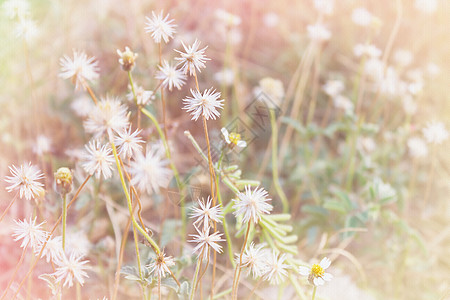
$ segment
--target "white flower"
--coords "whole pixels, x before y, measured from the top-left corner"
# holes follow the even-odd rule
[[[269,259],[270,254],[269,250],[264,248],[264,244],[255,245],[252,241],[251,243],[245,250],[242,256],[242,267],[248,268],[248,272],[247,277],[251,273],[254,278],[260,277],[268,272],[268,267],[267,262]],[[236,255],[236,263],[239,263],[240,258],[239,255]]]
[[[357,25],[365,27],[370,25],[372,22],[373,17],[372,15],[367,9],[360,7],[361,8],[356,8],[353,10],[351,18],[353,22]]]
[[[237,217],[242,215],[243,219],[242,222],[246,223],[251,221],[257,224],[261,218],[261,215],[265,214],[269,214],[273,208],[268,202],[272,200],[268,197],[268,193],[262,188],[256,187],[252,192],[250,184],[245,187],[245,192],[240,192],[238,195],[238,199],[233,199],[234,204],[233,207],[235,211],[233,212]]]
[[[420,11],[427,14],[432,14],[437,11],[438,5],[438,0],[416,0],[415,3],[415,8]]]
[[[417,112],[418,106],[411,95],[407,94],[406,95],[402,97],[402,105],[404,110],[407,115],[413,115]]]
[[[125,51],[123,52],[122,52],[118,49],[117,48],[117,53],[120,57],[118,61],[120,64],[123,70],[128,72],[133,70],[135,66],[135,61],[138,56],[138,54],[131,51],[129,47],[125,47]]]
[[[278,25],[279,21],[279,17],[276,13],[272,12],[267,12],[263,17],[263,22],[266,27],[271,28],[272,28]]]
[[[353,50],[355,56],[360,57],[364,55],[373,58],[377,58],[381,56],[382,52],[380,49],[373,45],[369,44],[356,44]]]
[[[334,105],[336,108],[344,110],[346,114],[352,114],[354,107],[353,102],[348,98],[344,96],[341,95],[337,95],[333,100]]]
[[[271,255],[268,255],[267,265],[267,269],[264,275],[264,280],[268,281],[272,284],[278,285],[278,284],[282,283],[285,278],[286,278],[288,274],[287,270],[291,267],[283,262],[287,259],[285,254],[278,255],[274,250]]]
[[[100,100],[94,108],[89,115],[88,119],[84,122],[84,126],[86,131],[93,134],[95,138],[100,138],[103,134],[107,133],[108,135],[114,132],[120,132],[126,129],[129,125],[127,111],[127,107],[123,104],[122,104],[118,98],[111,98],[108,96],[105,98]]]
[[[18,189],[20,198],[24,196],[27,200],[34,199],[40,196],[45,192],[43,188],[44,185],[37,181],[45,177],[40,170],[30,162],[27,164],[23,164],[18,168],[13,165],[9,168],[12,176],[6,176],[5,181],[11,185],[5,188],[9,192]]]
[[[259,85],[254,90],[254,94],[258,99],[266,104],[268,108],[274,108],[281,103],[285,94],[283,85],[282,81],[269,77],[265,77],[259,81]]]
[[[143,140],[139,136],[142,130],[137,129],[132,134],[131,129],[131,125],[128,130],[124,130],[120,132],[118,132],[118,136],[115,137],[115,143],[118,149],[119,154],[124,158],[130,158],[134,154],[141,151],[142,147],[139,143],[143,143]]]
[[[37,26],[36,22],[30,19],[20,19],[16,26],[15,31],[15,36],[18,38],[22,38],[28,43],[30,43],[34,41],[38,35],[39,34],[39,30]]]
[[[17,18],[21,19],[28,16],[30,12],[30,6],[28,1],[26,0],[8,0],[3,3],[2,8],[5,15],[11,19]]]
[[[80,285],[84,285],[84,277],[88,277],[87,273],[84,271],[90,268],[84,265],[90,261],[82,261],[83,256],[77,256],[72,252],[68,258],[65,254],[61,260],[55,260],[56,267],[56,271],[52,275],[56,276],[56,282],[61,284],[64,280],[63,286],[67,286],[72,287],[74,278]]]
[[[310,283],[316,285],[314,286],[319,286],[323,285],[326,281],[330,281],[333,277],[330,273],[325,273],[324,269],[325,270],[330,266],[331,262],[327,257],[324,257],[320,262],[319,264],[313,264],[312,267],[308,267],[302,266],[299,267],[299,273],[304,276],[308,276],[308,281],[309,279]]]
[[[185,75],[189,72],[190,76],[194,75],[196,69],[201,72],[200,68],[205,68],[205,62],[210,59],[205,56],[204,53],[207,47],[207,46],[199,50],[200,42],[196,39],[192,46],[187,46],[182,42],[183,48],[184,46],[185,53],[177,50],[174,50],[179,53],[181,57],[174,58],[180,62],[176,66],[181,65],[181,69]]]
[[[183,100],[184,105],[183,109],[191,113],[192,117],[191,120],[197,120],[201,116],[205,117],[207,120],[211,119],[215,119],[220,116],[219,108],[222,109],[224,100],[219,100],[220,96],[220,92],[216,92],[213,88],[208,89],[203,92],[203,96],[198,90],[191,89],[191,93],[193,97],[188,97]]]
[[[241,18],[238,16],[230,13],[222,9],[217,9],[215,12],[215,17],[227,27],[235,27],[241,24]]]
[[[84,231],[76,231],[72,230],[68,232],[66,239],[65,253],[68,254],[74,253],[73,254],[78,257],[80,256],[84,256],[88,255],[92,247],[92,244],[89,239],[87,235]]]
[[[153,91],[144,90],[144,88],[140,86],[134,86],[136,95],[137,102],[137,106],[138,105],[144,106],[147,105],[150,101],[155,99],[155,95],[154,95]],[[127,86],[130,90],[130,92],[126,96],[129,101],[134,101],[134,95],[130,85]]]
[[[112,152],[111,148],[107,145],[101,145],[98,140],[94,140],[90,141],[88,145],[85,145],[85,150],[82,155],[82,159],[83,161],[82,166],[86,172],[92,175],[95,173],[95,176],[98,180],[102,174],[106,180],[112,176],[112,166],[115,161]]]
[[[210,229],[209,227],[200,231],[197,227],[194,226],[198,234],[190,235],[194,239],[187,241],[197,243],[193,251],[194,253],[198,253],[198,257],[203,254],[202,259],[206,259],[209,255],[210,250],[211,248],[218,253],[222,253],[222,247],[217,243],[225,240],[221,238],[222,234],[217,231],[210,235]]]
[[[327,82],[322,86],[323,90],[327,95],[331,97],[335,97],[342,93],[344,91],[345,87],[344,83],[340,80],[327,80]]]
[[[314,5],[316,10],[320,13],[326,15],[330,15],[333,13],[334,7],[334,0],[314,0]]]
[[[160,278],[164,278],[166,275],[166,273],[170,273],[171,272],[169,268],[171,266],[175,265],[175,263],[173,259],[174,258],[170,256],[166,257],[164,252],[160,252],[157,256],[155,260],[147,266],[150,270],[150,273]]]
[[[59,77],[66,79],[71,79],[73,84],[75,84],[75,89],[78,90],[81,88],[86,89],[85,85],[88,83],[85,81],[91,81],[99,77],[99,72],[98,63],[93,56],[89,58],[84,52],[73,50],[73,60],[69,57],[65,55],[60,59],[61,71]]]
[[[169,161],[163,158],[164,156],[164,150],[162,147],[154,145],[154,146],[147,145],[146,155],[144,156],[141,151],[136,153],[133,161],[130,162],[129,171],[132,178],[130,183],[141,191],[145,191],[149,194],[153,193],[158,193],[160,188],[164,188],[167,187],[172,177],[173,173],[171,169],[167,168]]]
[[[435,63],[431,62],[427,64],[426,69],[427,73],[430,77],[434,77],[440,74],[441,70],[441,68]]]
[[[233,132],[229,133],[227,129],[222,127],[221,132],[224,137],[226,143],[232,148],[235,146],[242,148],[244,148],[248,145],[247,144],[244,140],[241,140],[241,138],[240,134]]]
[[[404,49],[399,49],[395,51],[393,59],[399,66],[404,67],[408,66],[409,65],[413,62],[414,57],[412,52],[408,50]]]
[[[46,245],[42,253],[42,257],[46,256],[46,259],[47,263],[51,261],[54,262],[57,260],[61,260],[64,254],[64,252],[62,246],[62,238],[61,236],[57,236],[48,240]],[[42,249],[43,243],[39,245],[39,247],[35,250],[35,254],[38,255]]]
[[[389,200],[393,201],[397,200],[397,193],[393,187],[388,183],[384,183],[382,179],[377,177],[373,180],[372,185],[375,193],[375,197],[379,200],[383,200],[384,201]]]
[[[409,151],[409,152],[411,156],[416,158],[425,157],[428,155],[428,147],[425,141],[422,139],[418,137],[413,137],[409,139],[408,138],[407,144]]]
[[[445,125],[441,122],[433,121],[428,123],[426,127],[422,129],[423,134],[427,142],[431,144],[441,144],[448,139],[449,135],[448,131],[446,130]]]
[[[157,71],[155,78],[159,80],[162,80],[162,85],[163,87],[172,91],[173,87],[176,87],[179,91],[181,88],[185,83],[186,79],[186,75],[180,70],[165,60],[162,62],[162,66],[159,66],[159,71]]]
[[[90,97],[84,95],[77,98],[72,102],[70,106],[73,111],[80,117],[83,118],[89,115],[90,112],[94,110],[95,105]]]
[[[235,76],[234,77],[234,72],[232,69],[228,68],[226,68],[214,74],[214,79],[220,83],[226,86],[230,86],[233,85]]]
[[[35,250],[39,248],[45,241],[49,234],[48,232],[42,229],[42,225],[46,222],[45,221],[39,224],[36,224],[36,217],[32,220],[30,216],[29,221],[25,219],[23,221],[19,220],[19,221],[13,220],[17,224],[14,228],[13,237],[15,237],[14,241],[22,240],[22,243],[20,247],[24,248],[31,247]]]
[[[314,41],[320,42],[328,40],[331,38],[331,32],[323,25],[319,23],[316,24],[307,26],[307,32],[310,39]]]
[[[195,222],[192,224],[196,225],[198,223],[203,223],[203,229],[206,230],[214,222],[220,223],[222,216],[222,211],[220,205],[212,206],[212,200],[210,196],[209,195],[205,202],[204,198],[198,200],[198,207],[192,207],[191,218],[196,218]]]
[[[366,155],[372,153],[376,148],[376,144],[372,137],[363,137],[361,136],[357,138],[356,143],[356,147],[361,154]]]
[[[372,57],[368,59],[364,65],[364,73],[370,78],[375,81],[379,81],[382,80],[384,74],[384,70],[383,63],[379,58]]]
[[[51,139],[44,135],[38,135],[36,142],[32,147],[33,152],[37,155],[40,156],[41,156],[51,151]]]
[[[153,10],[152,12],[153,18],[146,17],[147,22],[144,24],[146,25],[145,30],[146,32],[151,34],[152,37],[156,43],[161,43],[161,38],[167,43],[171,37],[172,39],[175,32],[176,25],[171,23],[175,22],[173,19],[169,20],[169,13],[164,18],[162,10],[157,16]]]

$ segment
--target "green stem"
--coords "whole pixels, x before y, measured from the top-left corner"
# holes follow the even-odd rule
[[[228,252],[230,261],[232,264],[234,268],[236,264],[233,257],[232,245],[232,241],[228,230],[228,227],[226,219],[226,213],[223,211],[223,216],[222,219],[224,232],[226,237],[227,245]],[[219,203],[221,208],[223,209],[224,208],[222,200],[218,183],[219,181],[219,177],[220,176],[216,177],[217,197]]]
[[[141,226],[137,223],[133,213],[131,198],[128,192],[128,191],[124,178],[118,157],[117,150],[112,138],[110,138],[110,142],[113,152],[117,167],[119,174],[120,179],[122,186],[124,192],[126,197],[130,215],[133,224],[140,233],[146,238],[153,248],[153,249],[157,255],[161,252],[157,244],[156,243]]]
[[[194,298],[196,288],[195,288],[197,285],[197,280],[201,264],[202,264],[203,256],[203,254],[205,250],[205,246],[203,246],[203,248],[198,258],[196,269],[194,275],[194,279],[193,277],[191,292],[190,296],[190,300],[193,300]]]
[[[270,109],[270,118],[272,130],[272,166],[273,172],[272,172],[274,184],[276,190],[281,200],[283,208],[283,213],[288,213],[289,209],[289,205],[287,197],[282,189],[279,181],[278,166],[277,144],[278,142],[278,129],[277,124],[275,118],[275,111]]]
[[[315,298],[317,288],[315,285],[313,291],[312,296],[312,300],[316,299]]]
[[[62,247],[64,251],[65,249],[66,226],[67,210],[66,202],[67,198],[67,194],[65,192],[62,196],[63,204],[62,221]]]

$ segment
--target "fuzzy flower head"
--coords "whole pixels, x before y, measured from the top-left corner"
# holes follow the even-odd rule
[[[54,262],[63,258],[64,254],[64,252],[62,246],[62,237],[60,236],[55,236],[47,241],[47,243],[42,253],[42,257],[46,257],[46,259],[47,263],[51,261]],[[41,243],[37,249],[35,249],[35,254],[38,255],[42,249],[43,245]]]
[[[432,14],[436,12],[438,8],[438,0],[415,0],[415,8],[420,11],[426,14]]]
[[[201,73],[201,68],[205,68],[205,62],[210,59],[206,57],[204,53],[207,48],[207,46],[199,50],[200,42],[196,39],[192,46],[187,46],[182,42],[185,52],[183,52],[176,50],[175,51],[179,53],[181,57],[174,58],[180,62],[176,66],[181,65],[181,69],[185,75],[189,72],[190,76],[194,75],[196,68]]]
[[[140,144],[144,142],[139,136],[142,130],[137,129],[133,132],[131,132],[131,125],[128,129],[117,133],[119,134],[115,138],[115,143],[118,149],[120,156],[124,158],[131,158],[134,154],[139,152],[142,150],[142,146]]]
[[[254,89],[254,95],[261,101],[270,109],[276,108],[282,101],[285,94],[284,87],[282,81],[269,77],[265,77],[259,81],[259,85]]]
[[[9,168],[12,176],[6,176],[5,181],[11,185],[6,187],[6,191],[11,192],[15,190],[19,190],[19,195],[21,199],[24,197],[28,200],[32,199],[36,199],[44,195],[45,191],[43,187],[44,185],[38,181],[44,177],[44,175],[37,167],[33,165],[29,162],[28,164],[23,164],[18,168],[13,165]]]
[[[263,278],[273,284],[277,285],[283,282],[283,280],[287,277],[288,273],[287,270],[291,267],[287,264],[285,264],[286,256],[285,254],[278,255],[274,250],[271,255],[268,255],[267,259],[267,268]]]
[[[205,202],[204,198],[198,200],[198,207],[193,207],[192,209],[191,218],[195,218],[194,225],[196,225],[199,223],[203,223],[203,229],[205,230],[212,225],[213,222],[221,223],[222,216],[222,212],[220,206],[221,205],[212,206],[212,200],[210,196],[209,195]]]
[[[120,132],[126,129],[129,125],[127,111],[127,107],[121,103],[119,99],[107,97],[100,100],[94,108],[89,115],[88,119],[84,122],[84,126],[86,131],[93,134],[95,138],[99,138],[106,133],[110,134],[113,132]]]
[[[323,87],[322,87],[324,92],[329,96],[333,98],[339,95],[345,90],[345,86],[343,82],[340,80],[327,80]]]
[[[319,23],[312,25],[308,25],[307,28],[308,37],[313,41],[318,42],[322,42],[326,41],[330,39],[332,34],[331,33],[325,26]]]
[[[125,47],[125,52],[121,52],[118,48],[116,53],[120,56],[119,60],[118,60],[121,66],[124,71],[128,72],[133,70],[135,66],[135,61],[138,56],[138,54],[131,51],[129,47]]]
[[[351,20],[357,25],[364,27],[365,27],[369,26],[372,22],[373,21],[373,17],[371,13],[366,9],[362,7],[358,7],[360,8],[355,8],[352,12]]]
[[[238,199],[233,199],[234,205],[233,205],[235,217],[242,216],[243,218],[242,222],[245,223],[252,221],[254,224],[258,223],[262,215],[266,214],[270,214],[273,207],[267,202],[272,200],[268,196],[268,192],[263,189],[256,187],[252,192],[250,184],[245,187],[245,192],[238,193]]]
[[[373,58],[377,58],[381,56],[382,52],[380,49],[373,45],[369,44],[358,44],[353,48],[353,52],[355,56],[359,57],[363,56],[367,56]]]
[[[42,226],[45,222],[45,221],[39,224],[36,224],[36,217],[33,219],[29,218],[29,220],[24,219],[23,221],[19,220],[19,221],[13,220],[16,224],[15,228],[13,233],[14,241],[22,240],[22,243],[20,247],[24,248],[31,247],[35,250],[39,248],[45,241],[49,234],[49,233],[42,228]]]
[[[15,28],[15,36],[20,39],[24,39],[27,43],[30,43],[34,41],[38,36],[40,31],[35,21],[31,19],[27,18],[23,19],[20,19]]]
[[[169,20],[169,13],[164,18],[162,10],[157,16],[153,10],[152,13],[152,18],[146,17],[145,30],[148,33],[150,33],[155,42],[155,43],[161,43],[162,38],[166,44],[170,38],[173,38],[173,34],[175,33],[175,29],[176,25],[171,23],[175,21],[172,19]]]
[[[428,154],[428,147],[426,143],[422,138],[417,137],[413,137],[409,139],[408,138],[407,144],[409,151],[409,153],[412,157],[417,158],[426,157]]]
[[[56,266],[56,270],[53,274],[56,278],[56,283],[62,283],[63,281],[63,286],[68,285],[70,288],[73,284],[74,278],[80,285],[84,285],[84,277],[88,277],[86,270],[90,269],[86,265],[89,261],[86,260],[82,261],[83,256],[78,256],[71,252],[70,256],[65,255],[59,260],[55,261]]]
[[[327,281],[329,281],[334,277],[330,274],[325,272],[325,270],[330,266],[331,262],[327,257],[324,257],[320,262],[319,264],[314,264],[310,267],[300,266],[299,269],[299,273],[304,276],[308,276],[308,281],[312,284],[316,286],[320,286],[324,284],[326,280]]]
[[[21,19],[28,16],[30,13],[30,5],[28,1],[26,0],[8,0],[3,3],[2,8],[3,12],[8,18],[12,19],[16,18]]]
[[[38,135],[35,142],[32,147],[32,151],[37,154],[35,155],[41,156],[51,151],[51,139],[44,135]]]
[[[222,24],[228,28],[230,28],[238,26],[241,24],[241,18],[237,15],[230,13],[222,9],[217,9],[215,12],[215,16]]]
[[[245,250],[242,256],[242,267],[248,268],[248,272],[247,277],[251,273],[254,279],[262,276],[268,272],[268,268],[267,262],[269,259],[270,254],[269,250],[264,248],[265,244],[260,244],[256,245],[252,242]],[[239,255],[236,255],[236,263],[239,263],[240,259]]]
[[[422,131],[426,141],[430,144],[441,144],[448,139],[449,135],[449,133],[446,129],[444,124],[441,122],[432,121],[434,122],[429,122],[425,128],[424,127]]]
[[[212,88],[204,90],[203,94],[197,90],[191,89],[192,97],[188,97],[183,100],[184,105],[183,109],[191,113],[192,117],[191,120],[198,120],[199,117],[202,116],[207,120],[211,119],[215,119],[220,116],[219,108],[222,109],[224,100],[220,100],[220,92],[217,92]]]
[[[222,246],[217,243],[225,241],[222,237],[223,234],[217,231],[211,234],[210,233],[210,229],[209,227],[199,230],[196,226],[195,228],[198,234],[190,235],[194,239],[187,241],[197,243],[193,251],[194,253],[198,253],[198,257],[202,256],[202,259],[206,259],[209,255],[210,250],[211,248],[218,253],[222,253]]]
[[[135,86],[135,90],[136,98],[137,105],[145,106],[146,105],[151,101],[155,99],[155,96],[153,91],[146,90],[141,86]],[[132,90],[130,85],[127,86],[130,90],[126,97],[128,101],[134,101],[134,94]]]
[[[158,193],[160,188],[164,188],[168,186],[173,174],[172,170],[168,168],[169,161],[164,158],[164,151],[162,147],[158,145],[148,146],[145,155],[140,151],[135,154],[135,159],[130,162],[129,171],[132,178],[130,183],[141,191],[145,191],[149,194],[153,193]]]
[[[334,0],[314,0],[314,5],[316,10],[320,13],[326,15],[330,15],[333,13],[334,7]]]
[[[241,139],[241,135],[238,133],[233,132],[229,133],[227,129],[222,127],[221,132],[228,146],[232,149],[236,146],[240,148],[244,148],[248,145],[247,144],[244,140]]]
[[[348,98],[344,96],[340,95],[338,95],[333,99],[333,103],[336,108],[341,109],[348,115],[350,115],[352,114],[354,109],[354,105],[352,101]]]
[[[159,70],[156,74],[155,78],[162,81],[162,86],[170,91],[171,91],[175,86],[179,91],[184,84],[185,84],[186,80],[186,75],[180,70],[165,60],[164,59],[161,66],[159,66]]]
[[[72,83],[75,84],[75,89],[78,90],[82,88],[86,90],[87,81],[91,81],[99,77],[99,72],[98,63],[95,59],[95,57],[88,57],[85,52],[73,50],[73,59],[65,55],[60,59],[60,63],[61,69],[59,76],[64,79],[71,79]]]
[[[95,176],[98,180],[102,174],[106,180],[112,176],[112,166],[115,161],[112,152],[111,148],[107,145],[102,145],[98,140],[94,140],[89,142],[89,144],[85,146],[85,151],[82,155],[82,166],[86,172],[92,175],[95,174]]]
[[[154,261],[147,266],[150,270],[150,273],[160,278],[165,278],[166,274],[171,273],[169,267],[175,265],[175,263],[173,257],[168,256],[166,257],[164,252],[160,252],[157,256]]]
[[[66,167],[62,167],[57,170],[57,171],[54,176],[55,178],[55,183],[57,192],[63,195],[67,194],[71,192],[73,187],[72,184],[73,180],[73,176],[71,170]]]

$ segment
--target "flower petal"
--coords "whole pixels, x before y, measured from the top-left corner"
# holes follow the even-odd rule
[[[331,262],[331,260],[326,257],[324,257],[319,264],[324,270],[328,268],[330,266]]]
[[[318,278],[314,278],[313,282],[315,286],[320,286],[324,284],[324,280],[320,277],[316,277]]]
[[[309,276],[310,272],[310,268],[302,266],[300,266],[299,269],[299,273],[304,276]]]
[[[333,277],[333,275],[329,273],[324,273],[324,276],[323,274],[322,279],[326,281],[330,281]]]

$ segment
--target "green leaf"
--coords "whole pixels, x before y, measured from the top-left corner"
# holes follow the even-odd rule
[[[342,201],[334,200],[329,200],[325,202],[323,206],[326,209],[331,210],[339,212],[343,214],[347,213],[347,209],[345,207],[341,202]]]
[[[190,292],[189,283],[186,281],[183,281],[177,291],[178,298],[181,300],[185,300],[189,299],[189,290]]]

